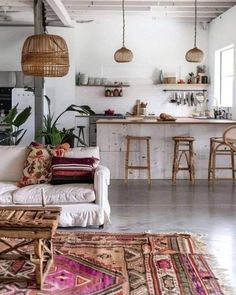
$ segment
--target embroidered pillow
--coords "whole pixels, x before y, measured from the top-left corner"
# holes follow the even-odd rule
[[[53,156],[57,156],[60,157],[64,155],[65,151],[69,149],[69,145],[65,144],[59,145],[55,147],[51,146],[46,146],[39,144],[32,143],[28,148],[27,158],[24,165],[23,174],[18,184],[20,187],[28,185],[44,183],[49,183],[51,179],[51,161]]]
[[[99,161],[97,158],[73,158],[57,157],[53,157],[52,162],[52,178],[51,183],[54,184],[78,183],[93,183],[94,181],[94,173],[95,169],[98,165]]]

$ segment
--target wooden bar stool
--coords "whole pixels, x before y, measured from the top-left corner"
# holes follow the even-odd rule
[[[232,170],[232,177],[234,181],[235,179],[235,172],[234,157],[234,153],[225,142],[224,142],[222,137],[211,137],[210,140],[210,151],[209,155],[208,174],[208,180],[213,182],[216,178],[216,170]],[[231,165],[229,166],[216,166],[216,160],[217,156],[230,156],[231,158]]]
[[[125,182],[127,185],[128,181],[128,171],[129,169],[142,170],[147,170],[148,182],[149,186],[151,183],[151,177],[150,158],[150,141],[151,137],[149,136],[126,136],[127,144],[126,156],[125,165]],[[137,141],[146,141],[146,153],[147,161],[146,166],[143,166],[129,165],[129,159],[130,149],[130,145],[132,140]]]
[[[177,173],[181,170],[185,170],[189,171],[190,181],[193,182],[195,181],[195,175],[194,158],[193,147],[194,137],[184,137],[178,136],[180,137],[173,137],[174,143],[174,155],[172,171],[172,182],[176,184],[176,177]],[[187,163],[187,167],[180,167],[180,163],[182,156],[186,156],[185,157]]]
[[[236,154],[236,126],[234,125],[235,126],[231,126],[225,130],[222,137],[211,137],[210,140],[210,151],[209,155],[208,174],[208,181],[213,181],[216,179],[216,170],[231,170],[232,172],[232,178],[235,182],[235,171],[236,173],[234,157]],[[216,164],[216,160],[217,156],[226,156],[231,157],[231,165],[229,166],[223,166],[217,167]]]

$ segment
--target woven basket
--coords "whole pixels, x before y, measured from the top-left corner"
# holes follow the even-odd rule
[[[123,47],[119,49],[115,52],[114,57],[115,61],[119,63],[127,62],[131,62],[133,58],[133,54],[131,50],[130,50],[125,47]]]
[[[22,57],[21,62],[23,73],[26,75],[45,77],[60,77],[64,76],[68,73],[69,69],[69,58],[67,45],[64,39],[58,35],[42,34],[30,36],[25,40],[22,51]]]

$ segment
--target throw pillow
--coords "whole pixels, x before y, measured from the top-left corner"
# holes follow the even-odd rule
[[[45,146],[41,144],[32,143],[28,148],[27,158],[24,165],[23,174],[18,184],[20,187],[28,185],[44,183],[50,182],[51,178],[51,161],[53,156],[60,157],[64,155],[65,151],[69,149],[69,145],[65,144],[59,145],[55,147],[51,146]]]
[[[100,161],[96,158],[73,158],[57,157],[53,157],[52,162],[52,178],[51,183],[54,184],[78,183],[93,183],[94,181],[94,172],[99,162]]]

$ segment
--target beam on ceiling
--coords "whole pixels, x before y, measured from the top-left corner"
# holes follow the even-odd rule
[[[160,6],[166,5],[173,6],[177,6],[181,5],[181,6],[185,5],[190,6],[194,6],[194,2],[192,1],[183,0],[177,1],[163,0],[159,1],[147,0],[127,0],[124,5],[134,5],[157,6],[162,5]],[[85,0],[82,0],[78,2],[68,1],[64,2],[64,6],[67,8],[73,8],[77,6],[86,5],[99,5],[103,6],[112,5],[116,5],[120,6],[121,2],[118,0],[110,0],[106,1],[102,0],[89,1]],[[210,3],[217,6],[220,5],[228,6],[229,7],[235,5],[236,1],[235,0],[229,1],[224,1],[220,0],[220,1],[205,0],[203,1],[198,1],[197,5],[199,6],[204,5],[206,6]]]
[[[150,6],[155,7],[194,7],[194,2],[183,1],[179,2],[175,2],[167,1],[163,2],[153,1],[146,1],[140,0],[142,1],[126,1],[125,3],[125,7],[139,6],[139,7],[143,6],[146,7]],[[84,6],[85,7],[99,6],[104,7],[121,7],[121,5],[120,1],[92,1],[94,2],[88,1],[80,1],[79,4],[77,3],[73,4],[75,5],[70,5],[66,4],[65,7],[70,14],[70,11],[75,11]],[[236,4],[235,0],[233,1],[235,2],[209,2],[211,1],[203,2],[198,3],[198,8],[212,7],[217,8],[230,8]]]
[[[190,7],[172,6],[171,7],[167,6],[155,6],[151,7],[152,10],[163,11],[170,11],[175,12],[173,11],[179,12],[177,11],[190,12],[194,12],[194,7]],[[227,9],[228,8],[224,8],[206,7],[200,7],[199,9],[198,7],[198,12],[207,12],[222,13],[226,11]],[[99,6],[93,6],[87,7],[81,6],[76,9],[67,11],[71,14],[74,14],[81,10],[86,10],[86,8],[90,9],[94,8],[96,10],[101,10],[103,9]],[[118,10],[122,10],[122,8],[120,7],[114,7],[108,6],[103,10],[111,9]],[[142,7],[138,6],[127,6],[126,9],[128,8],[130,10],[137,8],[141,9]],[[50,11],[46,13],[48,14],[46,15],[54,15],[56,14],[52,11]],[[145,6],[142,8],[145,8],[149,6]]]
[[[185,12],[194,13],[194,7],[143,7],[139,7],[137,6],[133,7],[128,6],[124,9],[127,11],[150,11],[167,12],[174,13]],[[73,16],[77,14],[82,10],[83,11],[120,11],[123,9],[120,7],[114,7],[108,6],[104,7],[96,6],[91,6],[87,7],[81,6],[80,8],[79,6],[76,10],[70,11],[69,12],[71,16]],[[199,14],[204,13],[215,13],[220,14],[226,11],[226,9],[222,8],[221,9],[212,7],[212,8],[207,7],[205,8],[199,8],[198,11]],[[53,12],[49,12],[48,11],[47,16],[53,16],[54,14]]]
[[[64,25],[65,26],[69,27],[73,27],[73,23],[65,7],[61,1],[62,0],[46,0],[46,1],[51,8],[55,13]]]

